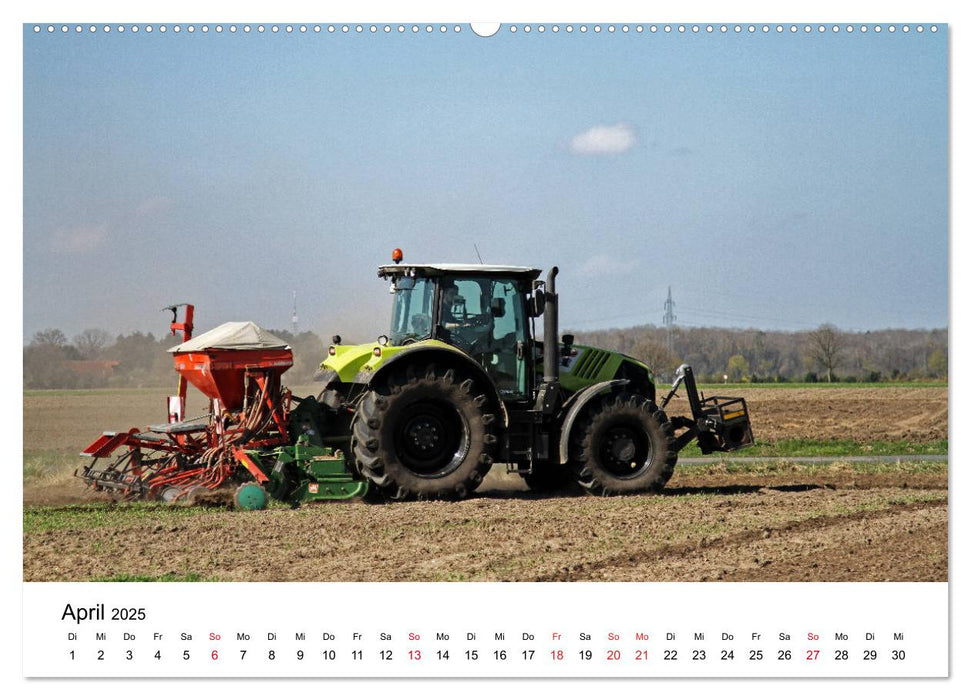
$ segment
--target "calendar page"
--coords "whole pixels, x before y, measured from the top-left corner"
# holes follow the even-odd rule
[[[946,14],[792,22],[721,6],[708,16],[584,11],[563,22],[541,17],[489,23],[396,7],[384,15],[274,11],[116,19],[80,8],[22,18],[23,174],[23,305],[22,676],[43,688],[47,679],[569,679],[948,679],[951,673],[949,565],[950,344],[949,265],[950,25]]]

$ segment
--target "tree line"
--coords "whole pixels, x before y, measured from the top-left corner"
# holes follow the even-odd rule
[[[946,379],[948,372],[948,329],[918,330],[896,329],[847,333],[827,324],[811,331],[792,332],[712,328],[672,328],[669,346],[666,329],[650,325],[631,328],[575,332],[576,343],[616,350],[646,362],[662,381],[669,381],[679,363],[689,363],[702,382],[801,382],[832,381],[871,382]],[[88,329],[71,339],[58,329],[40,330],[24,348],[24,387],[28,389],[62,389],[115,387],[163,387],[175,383],[172,355],[165,351],[178,343],[177,337],[138,332],[114,336],[101,329]],[[327,349],[319,335],[309,331],[296,334],[283,330],[270,331],[288,342],[294,351],[294,365],[284,376],[290,386],[310,383]]]
[[[613,349],[642,360],[663,380],[670,380],[677,366],[683,363],[690,364],[701,381],[709,383],[724,382],[815,382],[819,381],[872,382],[924,380],[945,380],[948,373],[948,329],[917,330],[898,329],[858,332],[842,331],[828,323],[810,331],[790,332],[751,329],[743,330],[706,327],[674,327],[668,344],[667,329],[653,325],[575,333],[577,343]]]
[[[24,389],[72,389],[118,387],[162,387],[176,384],[176,376],[172,354],[166,351],[180,342],[180,337],[137,332],[114,336],[101,329],[88,329],[71,339],[58,329],[49,329],[36,333],[24,350]],[[289,385],[309,384],[327,350],[319,336],[309,331],[296,334],[283,330],[270,330],[273,334],[286,341],[293,350],[294,364],[284,376]]]

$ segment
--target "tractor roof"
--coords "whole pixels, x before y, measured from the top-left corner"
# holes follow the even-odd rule
[[[431,277],[447,275],[470,276],[497,276],[516,277],[534,280],[539,276],[541,270],[528,267],[500,265],[439,263],[435,264],[401,264],[385,265],[378,267],[378,274],[381,278],[405,274],[409,274],[413,271],[416,276]]]

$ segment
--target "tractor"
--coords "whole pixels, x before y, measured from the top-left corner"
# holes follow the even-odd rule
[[[571,334],[559,338],[555,266],[542,281],[537,268],[475,264],[406,264],[397,248],[390,264],[377,269],[393,295],[390,331],[368,344],[346,345],[335,335],[315,378],[323,384],[318,395],[298,398],[282,385],[281,376],[293,362],[287,343],[251,323],[231,322],[192,338],[192,305],[172,305],[171,331],[184,341],[172,349],[180,392],[168,400],[169,423],[121,433],[105,433],[81,453],[94,461],[76,474],[93,488],[120,492],[123,497],[194,501],[212,492],[231,493],[237,509],[265,508],[269,496],[291,504],[377,495],[387,500],[464,498],[474,491],[495,463],[503,463],[537,492],[577,487],[597,496],[660,490],[671,477],[681,449],[696,439],[703,454],[740,449],[754,444],[745,399],[700,395],[690,365],[681,365],[671,388],[659,401],[652,372],[643,362],[619,353],[576,344]],[[208,415],[185,419],[187,381],[209,398]],[[664,409],[683,385],[692,416],[668,416]],[[542,322],[542,341],[536,334],[537,318]]]
[[[379,267],[378,276],[389,282],[393,298],[390,332],[367,345],[343,345],[336,335],[317,376],[326,386],[318,397],[332,423],[326,434],[348,436],[346,448],[359,472],[388,499],[465,497],[477,488],[494,463],[504,463],[534,490],[549,490],[576,484],[590,493],[600,495],[660,490],[672,475],[680,450],[696,437],[703,453],[734,450],[754,444],[745,399],[700,396],[690,366],[679,367],[673,387],[658,404],[653,374],[642,362],[615,352],[575,344],[573,336],[566,335],[558,342],[557,267],[550,268],[544,282],[536,268],[474,264],[404,264],[397,249],[392,264]],[[669,418],[663,409],[683,384],[693,416]],[[536,336],[536,319],[542,319],[542,341]]]

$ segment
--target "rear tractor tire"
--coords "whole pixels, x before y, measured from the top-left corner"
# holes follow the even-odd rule
[[[474,382],[452,369],[441,370],[432,365],[410,367],[391,376],[364,395],[358,406],[353,428],[352,444],[357,467],[390,500],[423,499],[458,499],[466,497],[479,486],[492,464],[497,440],[493,430],[495,416],[486,396],[478,392]]]
[[[640,394],[612,394],[605,397],[589,410],[571,434],[571,464],[578,483],[588,492],[595,495],[607,495],[638,492],[656,492],[661,490],[673,474],[678,455],[674,445],[673,427],[665,414],[650,400]]]

